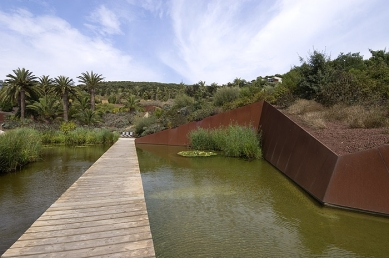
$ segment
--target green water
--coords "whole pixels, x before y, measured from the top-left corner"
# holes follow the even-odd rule
[[[268,163],[262,160],[252,161],[220,157],[198,158],[185,158],[175,154],[183,148],[177,147],[139,145],[137,150],[153,238],[157,257],[389,257],[389,218],[325,207],[320,205]]]
[[[30,226],[50,205],[54,202],[107,150],[109,146],[94,146],[92,147],[50,147],[44,149],[44,154],[41,161],[29,164],[21,170],[13,173],[5,174],[0,175],[0,255],[4,253]]]

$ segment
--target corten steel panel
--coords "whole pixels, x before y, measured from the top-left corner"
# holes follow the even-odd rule
[[[294,124],[290,119],[289,122],[285,124],[285,128],[287,129],[284,136],[286,138],[284,142],[283,147],[277,161],[276,166],[279,170],[284,171],[286,171],[289,161],[291,156],[294,151],[294,148],[297,141],[297,136],[300,129],[296,126]]]
[[[178,133],[180,128],[178,127],[174,128],[173,128],[165,131],[169,132],[168,133],[169,136],[168,143],[166,144],[171,145],[184,145],[184,143],[178,143],[177,139],[178,137]],[[181,125],[180,127],[182,127]]]
[[[249,106],[250,110],[250,115],[252,123],[252,126],[257,130],[259,129],[261,116],[262,115],[263,101],[259,101],[261,102],[257,102]]]
[[[271,163],[317,199],[321,201],[323,197],[337,159],[336,155],[316,139],[271,105],[264,103],[264,105],[261,121],[264,145],[263,148],[265,159]]]
[[[214,117],[209,117],[197,122],[197,127],[203,128],[206,129],[213,128],[212,123],[213,120],[217,120],[218,118],[218,116],[212,116]]]
[[[334,168],[337,159],[337,155],[330,150],[320,142],[312,136],[306,148],[305,154],[299,170],[295,178],[295,181],[310,193],[317,199],[323,200],[322,199],[324,195]],[[332,166],[328,166],[327,160],[333,161]]]
[[[150,144],[180,145],[188,145],[190,140],[186,137],[190,131],[198,127],[205,128],[217,128],[221,126],[225,127],[229,125],[231,121],[235,121],[240,116],[240,112],[247,112],[251,114],[250,111],[251,105],[261,107],[262,104],[255,103],[250,105],[240,108],[238,113],[236,110],[229,111],[209,117],[208,117],[201,121],[197,122],[192,122],[188,124],[182,125],[176,128],[166,130],[142,137],[136,139],[134,143],[139,144],[145,143]],[[254,108],[258,111],[258,116],[260,117],[261,110],[258,108]],[[249,124],[251,120],[249,121],[242,121],[243,124]],[[250,115],[244,115],[245,117],[250,118]]]
[[[277,113],[275,109],[270,104],[266,103],[264,103],[262,112],[260,126],[261,124],[262,138],[262,146],[264,157],[265,159],[274,165],[272,162],[270,162],[272,156],[274,151],[278,135],[277,134],[275,130],[279,125],[279,122],[276,117],[277,117]]]
[[[342,156],[339,157],[338,162],[333,174],[323,202],[334,205],[380,213],[389,214],[389,175],[387,167],[378,148],[368,150]]]
[[[312,188],[312,193],[313,195],[318,197],[319,201],[323,203],[324,198],[334,170],[337,163],[338,157],[336,154],[331,151],[327,156],[325,161],[320,170],[318,171],[317,176],[310,187],[311,190]]]
[[[389,145],[385,144],[387,145],[383,145],[379,147],[378,146],[378,150],[379,150],[382,157],[388,169],[389,167]]]
[[[191,122],[189,123],[188,123],[179,128],[180,129],[177,140],[180,143],[185,143],[185,145],[189,145],[190,141],[189,142],[188,134],[190,130],[190,128],[195,127],[196,127],[196,122]]]
[[[160,131],[162,132],[155,134],[153,134],[150,136],[154,138],[151,138],[151,142],[152,141],[158,142],[158,144],[164,144],[164,145],[168,143],[169,142],[170,134],[168,130],[163,130],[165,131]]]
[[[289,122],[288,124],[289,119],[286,118],[282,113],[277,110],[273,112],[272,117],[273,120],[276,121],[276,126],[273,126],[273,135],[272,144],[274,147],[270,157],[270,160],[272,164],[277,164],[277,162],[281,153],[286,140],[289,136],[287,133],[288,127],[288,126],[292,126]]]
[[[4,114],[2,113],[0,113],[0,123],[3,123],[5,121]]]

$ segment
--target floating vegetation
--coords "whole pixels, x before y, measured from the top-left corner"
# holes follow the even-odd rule
[[[189,151],[181,151],[176,154],[186,157],[206,157],[213,156],[217,155],[217,153],[210,151],[206,151],[193,150]]]

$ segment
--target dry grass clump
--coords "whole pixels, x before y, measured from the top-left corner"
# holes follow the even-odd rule
[[[325,122],[324,119],[324,112],[325,108],[319,103],[313,100],[298,99],[295,103],[288,107],[287,112],[294,115],[298,115],[307,125],[313,128],[318,129],[326,128]]]
[[[327,110],[325,114],[325,118],[329,120],[333,120],[340,121],[344,122],[349,128],[377,128],[386,126],[388,123],[386,116],[386,111],[379,107],[373,107],[369,109],[360,105],[347,106],[339,104],[337,104]]]
[[[326,128],[326,126],[324,118],[324,112],[322,111],[318,111],[316,112],[309,112],[302,115],[301,117],[306,124],[311,127],[315,129],[321,129]]]
[[[311,112],[319,112],[324,110],[324,107],[319,103],[313,100],[297,99],[299,100],[296,100],[294,104],[293,104],[287,108],[287,112],[294,115],[302,115]]]

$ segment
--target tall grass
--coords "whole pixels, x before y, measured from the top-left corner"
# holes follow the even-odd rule
[[[190,132],[189,136],[192,149],[221,151],[224,155],[232,157],[239,157],[251,159],[255,158],[257,159],[262,157],[262,152],[260,146],[260,138],[256,132],[252,128],[235,125],[231,125],[226,128],[220,128],[212,130],[199,128]]]
[[[117,141],[119,134],[108,131],[110,130],[97,128],[93,129],[81,128],[76,128],[76,129],[68,132],[54,131],[46,131],[41,134],[42,142],[44,144],[55,144],[76,145],[102,144],[111,144]]]
[[[41,139],[38,131],[28,128],[21,128],[17,129],[8,131],[0,136],[0,172],[8,172],[16,170],[22,166],[30,162],[37,160],[39,157],[42,145],[41,144]]]

